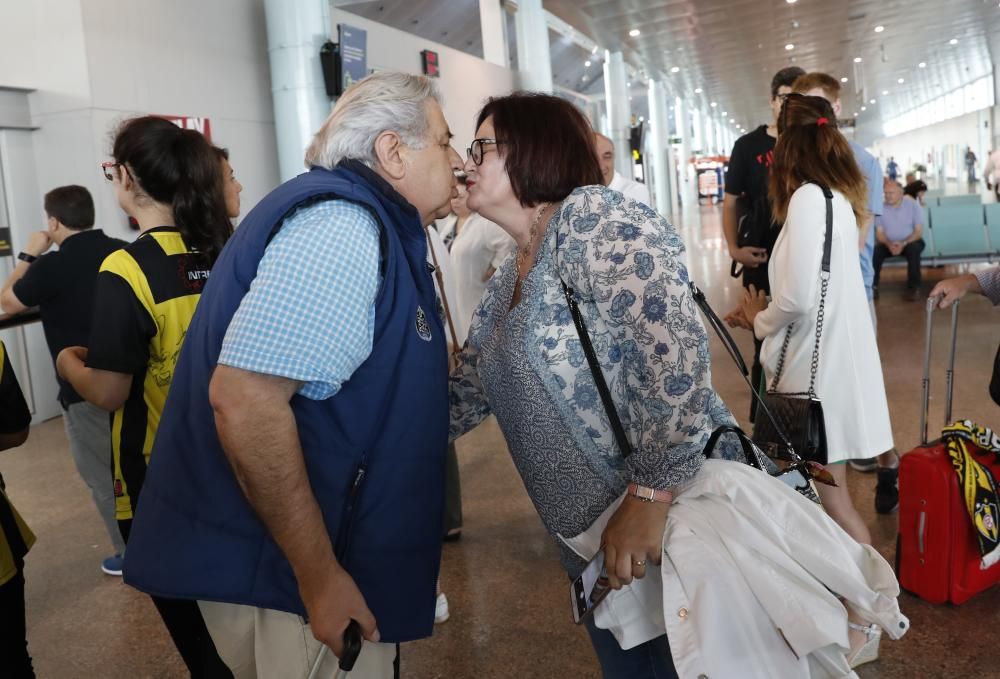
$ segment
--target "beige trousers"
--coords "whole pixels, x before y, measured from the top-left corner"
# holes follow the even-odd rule
[[[300,616],[285,612],[234,604],[199,601],[201,612],[220,656],[232,671],[235,679],[307,679],[322,645],[313,636],[310,628]],[[397,648],[395,644],[365,642],[356,664],[348,676],[352,679],[393,679]],[[317,675],[318,679],[334,679],[338,670],[338,662],[332,651],[328,650]]]

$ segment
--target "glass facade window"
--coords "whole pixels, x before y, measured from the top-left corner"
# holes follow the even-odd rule
[[[995,102],[992,74],[980,78],[884,122],[884,131],[887,137],[896,135],[993,106]]]

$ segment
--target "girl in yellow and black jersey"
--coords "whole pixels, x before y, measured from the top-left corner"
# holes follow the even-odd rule
[[[141,117],[125,122],[114,139],[113,161],[102,164],[107,179],[112,182],[120,207],[139,224],[140,235],[131,245],[108,256],[101,266],[96,285],[92,328],[88,347],[68,347],[57,357],[57,370],[87,400],[111,412],[113,475],[117,516],[126,543],[155,436],[183,340],[211,268],[232,231],[230,216],[233,206],[231,194],[227,210],[226,187],[238,189],[224,152],[212,146],[199,132],[185,130],[157,117]],[[224,677],[232,676],[217,655],[195,602],[152,598],[193,676]]]

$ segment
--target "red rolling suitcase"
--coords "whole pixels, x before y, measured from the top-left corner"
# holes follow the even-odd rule
[[[928,418],[932,318],[937,299],[929,299],[927,303],[926,342],[922,390],[921,445],[901,456],[899,477],[900,501],[896,562],[897,577],[903,589],[929,602],[960,604],[1000,581],[1000,562],[985,570],[980,569],[981,554],[961,493],[957,476],[944,445],[940,439],[928,443]],[[946,379],[945,422],[950,425],[953,385],[958,306],[957,301],[952,309],[950,354]],[[990,468],[995,478],[1000,478],[1000,464],[991,456],[976,459]]]

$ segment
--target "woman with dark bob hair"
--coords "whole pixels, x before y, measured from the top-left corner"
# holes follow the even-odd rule
[[[705,443],[716,426],[732,423],[732,416],[711,386],[708,339],[689,292],[682,243],[674,228],[648,207],[602,185],[590,124],[570,103],[550,95],[517,93],[489,100],[480,113],[466,165],[469,207],[502,227],[516,241],[517,251],[499,267],[474,315],[461,365],[452,376],[452,439],[470,430],[491,413],[495,414],[522,480],[547,530],[555,537],[580,535],[624,493],[624,499],[606,527],[602,541],[607,573],[615,589],[645,575],[647,564],[658,564],[672,489],[692,479],[702,466]],[[596,627],[589,617],[586,625],[606,678],[676,677],[665,634],[625,651],[608,631]],[[564,284],[577,304],[631,450],[627,458],[618,446],[570,310]],[[573,578],[587,565],[576,552],[559,542],[563,566]]]

